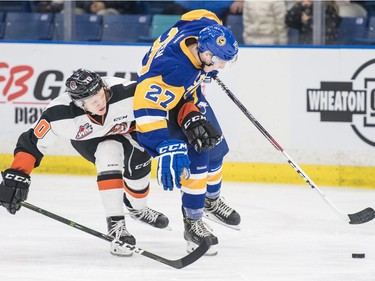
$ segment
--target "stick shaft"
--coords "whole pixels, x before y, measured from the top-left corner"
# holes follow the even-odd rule
[[[20,203],[23,207],[24,207],[41,214],[63,223],[67,225],[87,233],[100,238],[106,241],[110,242],[114,239],[113,238],[109,236],[87,227],[75,222],[65,218],[53,213],[41,208],[24,201]]]
[[[224,83],[216,76],[214,79],[218,84],[224,91],[228,96],[239,108],[245,115],[276,149],[282,153],[287,160],[287,161],[293,168],[304,180],[310,187],[317,191],[327,204],[345,221],[350,222],[349,216],[340,211],[327,197],[315,184],[290,156],[287,154],[281,146],[268,132],[256,119],[246,108],[236,97]]]
[[[193,263],[206,253],[211,245],[211,241],[209,238],[205,238],[201,244],[194,251],[183,257],[179,259],[175,260],[170,260],[150,252],[129,244],[123,242],[122,246],[127,248],[133,251],[134,253],[142,255],[159,262],[175,268],[180,269],[185,267]],[[102,239],[109,242],[113,241],[113,237],[107,235],[87,227],[65,218],[41,208],[24,201],[19,203],[24,207],[70,226],[87,233]]]

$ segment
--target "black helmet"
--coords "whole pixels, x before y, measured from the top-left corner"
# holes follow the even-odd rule
[[[97,94],[104,85],[104,84],[101,78],[97,73],[81,68],[74,72],[67,80],[65,84],[67,88],[68,93],[73,100],[79,100],[86,99]]]

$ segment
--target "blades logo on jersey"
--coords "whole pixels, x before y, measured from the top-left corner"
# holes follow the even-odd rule
[[[122,123],[114,125],[105,135],[105,136],[109,135],[118,134],[123,134],[127,132],[128,130],[128,123],[124,122],[122,122]]]
[[[88,123],[87,123],[84,125],[79,127],[79,130],[76,136],[76,139],[82,139],[91,134],[93,131],[92,125],[91,125]]]

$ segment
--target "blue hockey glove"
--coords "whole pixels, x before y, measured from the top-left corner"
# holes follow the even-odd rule
[[[219,71],[215,70],[214,70],[211,72],[207,73],[207,74],[204,80],[204,83],[210,83],[212,82],[212,78],[213,79],[218,75]]]
[[[0,205],[7,209],[9,213],[14,214],[19,210],[21,206],[19,203],[26,200],[28,195],[29,189],[31,182],[30,176],[23,172],[18,170],[12,169],[6,169],[2,174],[3,180],[0,185]]]
[[[173,190],[173,187],[181,188],[181,175],[187,180],[190,176],[190,168],[189,170],[190,161],[187,155],[187,145],[184,141],[170,139],[162,142],[156,149],[159,154],[158,160],[157,177],[159,185],[161,184],[165,190]]]

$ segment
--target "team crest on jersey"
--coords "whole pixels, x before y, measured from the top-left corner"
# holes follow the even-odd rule
[[[128,123],[124,122],[117,124],[112,127],[105,135],[107,136],[108,135],[119,134],[123,134],[127,132],[128,130]]]
[[[207,110],[205,109],[210,106],[205,102],[201,101],[197,104],[197,107],[201,110],[199,111],[203,114],[206,114]]]
[[[82,139],[89,135],[93,132],[93,130],[92,126],[88,123],[87,123],[84,125],[79,127],[79,130],[76,136],[76,139]]]
[[[71,81],[69,84],[69,88],[72,90],[73,90],[77,89],[77,85],[75,81]]]
[[[220,46],[224,46],[226,43],[226,38],[224,36],[220,36],[216,39],[216,43]]]

